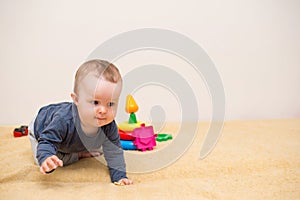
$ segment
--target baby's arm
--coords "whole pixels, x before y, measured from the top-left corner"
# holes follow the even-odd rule
[[[123,153],[123,149],[121,147],[120,138],[117,127],[116,125],[112,125],[110,130],[106,131],[106,137],[104,142],[102,146],[103,148],[104,156],[107,162],[111,178],[111,181],[116,185],[129,185],[133,183],[133,181],[129,179],[126,175],[126,167]]]
[[[56,155],[54,155],[49,157],[44,160],[40,167],[40,170],[42,174],[46,174],[46,173],[51,171],[57,168],[58,167],[62,167],[63,165],[63,161],[59,159]]]

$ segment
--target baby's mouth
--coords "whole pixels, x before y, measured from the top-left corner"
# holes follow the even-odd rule
[[[97,120],[101,120],[102,121],[107,119],[104,117],[96,117]]]

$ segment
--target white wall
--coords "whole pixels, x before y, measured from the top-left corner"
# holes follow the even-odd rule
[[[214,62],[222,78],[225,90],[227,104],[226,111],[227,120],[238,119],[295,118],[300,116],[300,20],[300,0],[266,0],[188,1],[155,0],[151,1],[130,0],[124,1],[80,1],[68,0],[62,1],[18,0],[0,0],[0,89],[1,93],[0,116],[0,124],[5,125],[25,124],[29,122],[40,106],[53,102],[70,101],[69,95],[72,90],[74,71],[98,45],[117,34],[139,28],[150,27],[169,29],[184,34],[199,44],[207,53]],[[201,115],[200,119],[207,120],[211,115],[211,105],[208,93],[202,85],[197,93]],[[168,119],[175,120],[177,109],[172,110]],[[143,56],[135,57],[133,53],[130,60],[138,60],[141,64]],[[137,93],[138,102],[144,105],[148,105],[147,100],[140,99]],[[165,62],[158,59],[164,56],[158,55],[155,63]],[[128,62],[125,57],[119,64]],[[147,113],[140,110],[140,115]],[[122,68],[123,74],[127,68]],[[122,107],[119,112],[124,112]]]

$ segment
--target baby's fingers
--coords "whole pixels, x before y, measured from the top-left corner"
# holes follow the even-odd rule
[[[53,168],[49,166],[48,165],[47,163],[49,162],[45,162],[41,165],[40,170],[40,172],[43,174],[45,174],[53,170],[55,168]]]
[[[122,181],[125,185],[129,185],[133,184],[133,181],[129,179],[123,179]]]
[[[63,165],[63,161],[61,160],[56,156],[52,156],[51,158],[52,162],[57,166],[55,168],[58,166],[62,167]]]
[[[48,173],[52,172],[54,170],[59,166],[63,167],[63,162],[58,157],[54,155],[55,156],[48,157],[42,164],[40,168],[41,173],[45,174]]]
[[[133,184],[133,181],[129,179],[125,178],[122,179],[117,182],[114,182],[115,185],[121,186],[125,185],[129,185]]]
[[[42,174],[46,174],[46,170],[47,170],[49,169],[45,166],[40,166],[40,171]]]

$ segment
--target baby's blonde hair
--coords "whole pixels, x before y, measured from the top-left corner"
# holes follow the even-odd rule
[[[95,60],[90,60],[82,64],[78,69],[75,75],[74,88],[74,93],[76,94],[78,93],[80,81],[90,73],[94,73],[95,75],[96,76],[100,78],[101,77],[110,82],[115,83],[122,81],[122,78],[118,69],[115,65],[107,61],[98,59],[93,59]]]

